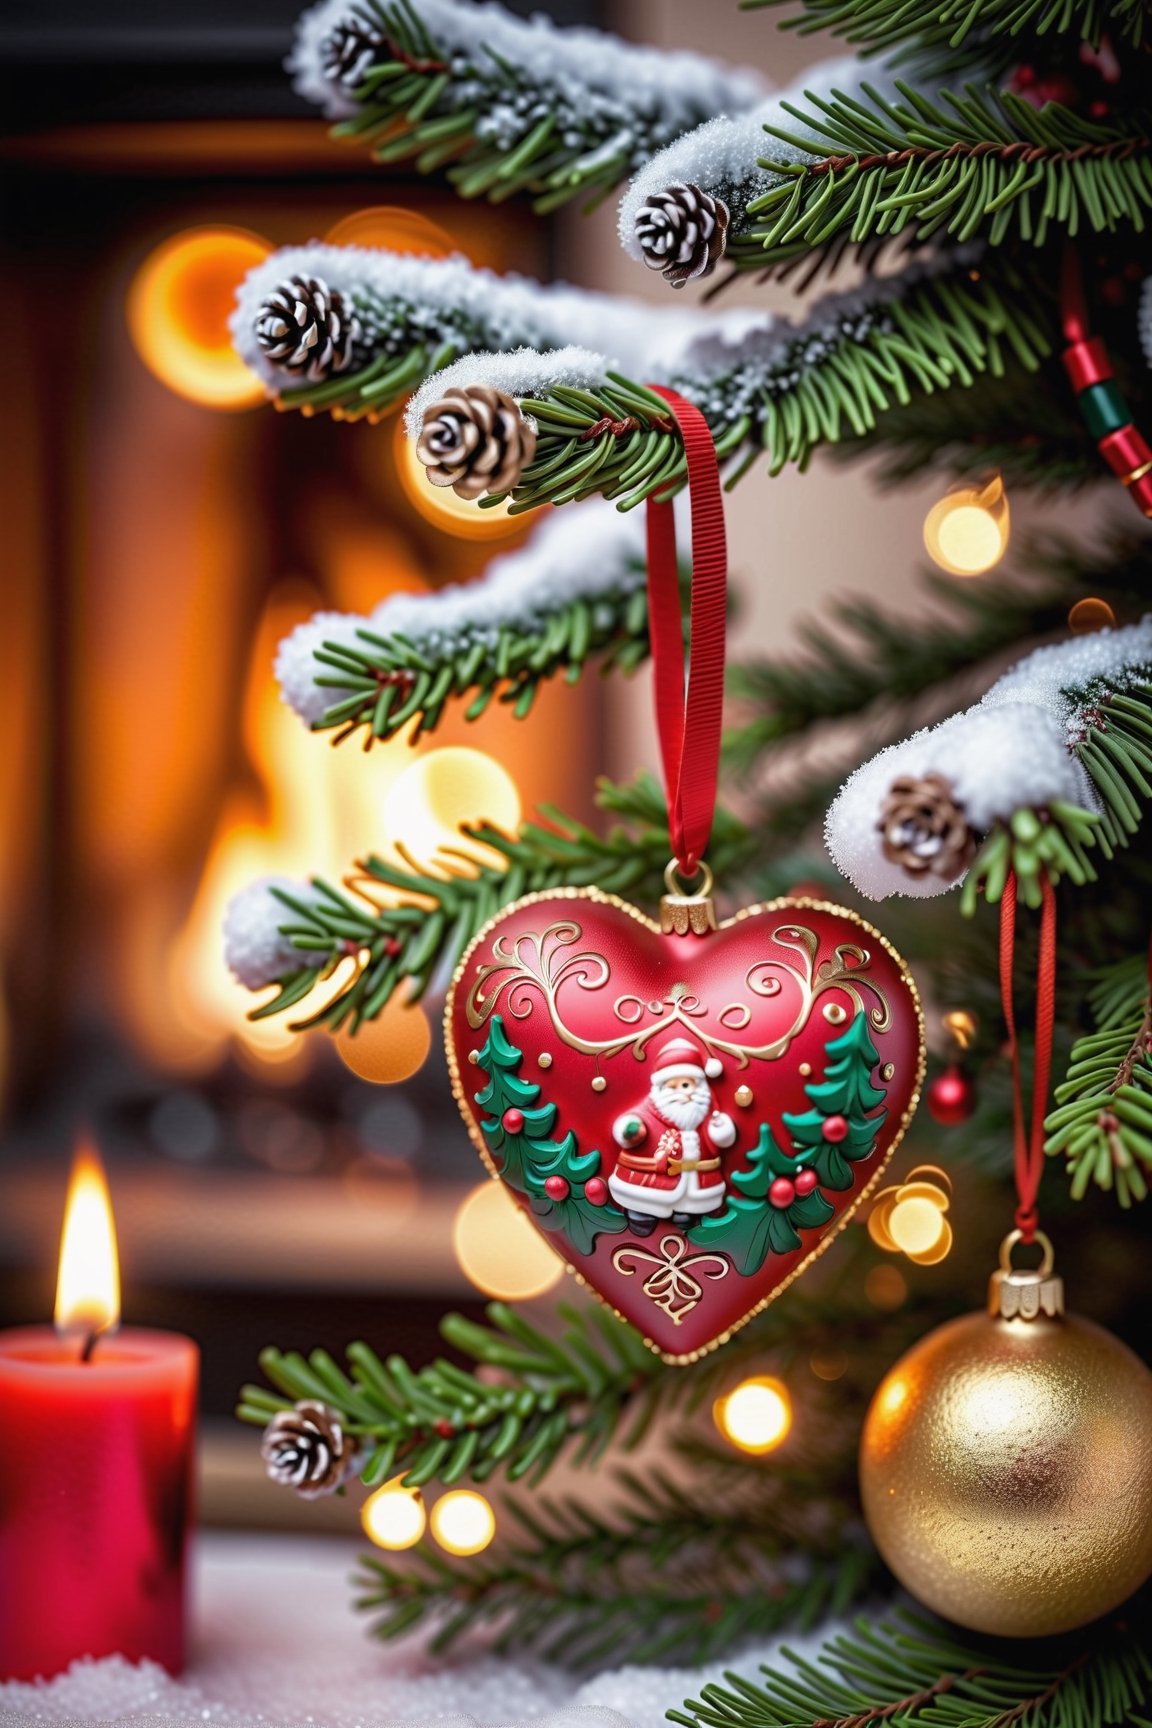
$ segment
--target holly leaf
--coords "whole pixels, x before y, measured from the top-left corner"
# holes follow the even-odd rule
[[[798,1229],[818,1228],[825,1224],[834,1216],[835,1208],[816,1188],[810,1194],[799,1197],[787,1211],[786,1215],[791,1223]]]

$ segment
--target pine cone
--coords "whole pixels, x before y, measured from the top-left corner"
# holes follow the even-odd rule
[[[417,456],[426,468],[429,481],[436,486],[450,486],[462,498],[473,500],[485,493],[503,493],[513,488],[536,451],[536,432],[510,396],[494,388],[476,385],[450,389],[426,410],[417,444]]]
[[[351,93],[361,85],[371,67],[389,58],[385,37],[353,13],[339,23],[323,38],[320,51],[321,70],[325,79]]]
[[[277,286],[262,303],[255,322],[255,336],[268,358],[310,382],[319,382],[345,370],[352,360],[354,346],[361,334],[361,325],[354,309],[341,291],[330,288],[320,277],[295,275]]]
[[[335,1492],[355,1468],[355,1446],[350,1446],[336,1413],[318,1401],[299,1401],[292,1409],[279,1412],[268,1422],[261,1444],[261,1454],[269,1477],[277,1483],[293,1487],[302,1498],[313,1499]]]
[[[940,774],[930,773],[920,778],[907,774],[894,780],[882,805],[878,829],[882,835],[882,848],[885,858],[915,877],[931,873],[949,882],[961,875],[971,862],[976,846],[976,837],[968,823],[966,813],[950,782]]]
[[[647,268],[660,271],[673,286],[680,289],[687,281],[710,275],[724,253],[730,214],[726,202],[709,194],[693,183],[675,182],[649,199],[636,214],[634,229]]]

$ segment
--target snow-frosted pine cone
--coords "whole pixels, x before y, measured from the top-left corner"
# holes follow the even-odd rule
[[[353,1471],[355,1460],[355,1448],[350,1446],[336,1413],[320,1402],[305,1400],[273,1416],[265,1429],[261,1445],[261,1453],[268,1476],[277,1483],[294,1488],[303,1499],[318,1498],[336,1491]]]
[[[279,284],[263,301],[255,321],[255,336],[268,359],[311,382],[319,382],[348,368],[361,330],[359,318],[344,294],[328,286],[321,277],[296,275]]]
[[[878,829],[882,836],[882,850],[885,858],[915,877],[931,873],[945,881],[953,881],[967,869],[975,852],[976,838],[968,823],[966,813],[949,780],[936,772],[920,777],[904,774],[893,781],[882,805]]]
[[[727,203],[689,182],[674,182],[643,203],[635,218],[634,232],[647,268],[660,271],[675,288],[682,288],[687,281],[710,275],[723,255],[730,215]]]
[[[337,23],[323,39],[320,51],[322,73],[325,79],[350,93],[355,91],[363,82],[370,67],[389,58],[385,37],[354,13]]]
[[[473,385],[452,388],[426,410],[417,443],[417,454],[432,485],[449,486],[460,496],[471,501],[486,493],[502,493],[513,489],[535,452],[537,434],[512,397],[492,387]]]

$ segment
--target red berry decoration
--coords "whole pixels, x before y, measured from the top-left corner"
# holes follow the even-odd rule
[[[571,1192],[569,1182],[563,1176],[553,1175],[546,1178],[544,1185],[545,1192],[549,1198],[557,1201],[566,1199]]]
[[[768,1190],[768,1198],[771,1205],[776,1208],[782,1210],[789,1207],[794,1203],[797,1193],[796,1185],[790,1178],[781,1176],[774,1179]]]
[[[935,1121],[946,1126],[955,1126],[963,1122],[973,1113],[976,1103],[975,1087],[970,1077],[958,1065],[951,1065],[931,1082],[926,1092],[926,1101],[929,1112]]]
[[[800,1197],[811,1193],[817,1186],[818,1178],[815,1170],[808,1168],[799,1171],[795,1178],[794,1184],[796,1192]]]
[[[824,1121],[821,1131],[823,1139],[827,1142],[833,1144],[838,1144],[844,1141],[849,1132],[849,1125],[845,1117],[839,1114],[832,1114]]]
[[[525,1120],[523,1112],[518,1108],[513,1106],[505,1110],[501,1119],[502,1126],[506,1132],[513,1134],[520,1134],[524,1128]]]
[[[595,1206],[604,1206],[609,1197],[609,1192],[606,1182],[598,1177],[592,1177],[584,1184],[584,1196],[589,1203]]]

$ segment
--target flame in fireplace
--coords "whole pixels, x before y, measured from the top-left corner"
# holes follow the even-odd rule
[[[382,808],[388,788],[412,759],[410,747],[401,737],[365,755],[355,748],[332,749],[283,704],[271,669],[277,642],[315,608],[315,596],[294,584],[272,594],[254,637],[241,722],[246,776],[224,799],[191,910],[166,955],[165,987],[183,1066],[206,1067],[220,1058],[231,1041],[245,1061],[258,1063],[265,1076],[278,1068],[285,1079],[295,1079],[308,1061],[308,1045],[277,1019],[253,1022],[247,1017],[254,1000],[229,974],[223,958],[221,927],[228,899],[254,879],[270,873],[303,880],[315,873],[339,882],[353,858],[381,844]]]

